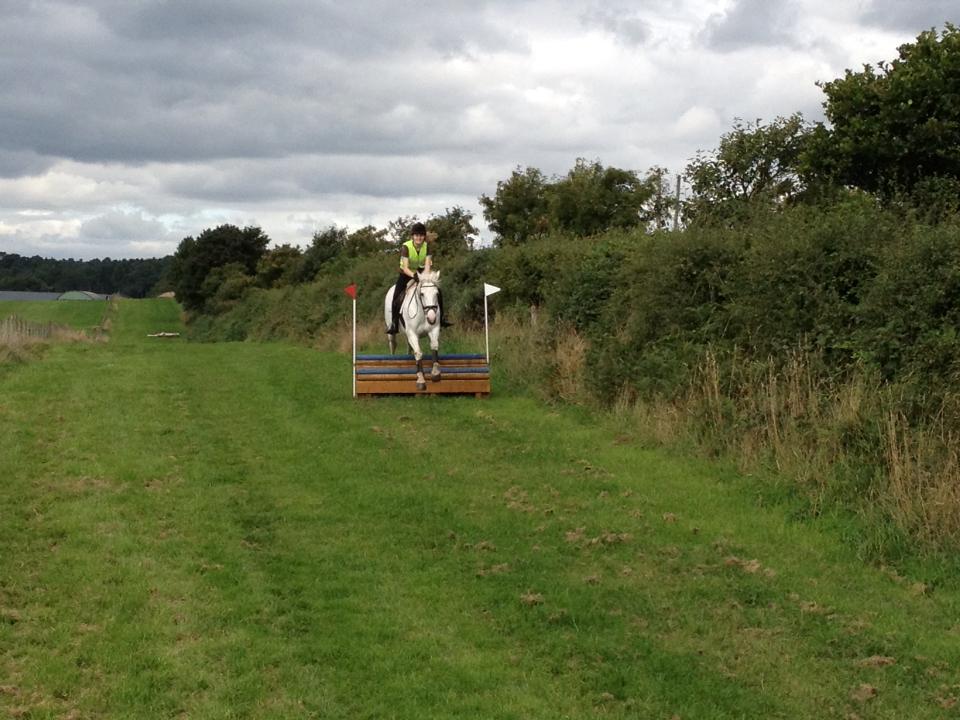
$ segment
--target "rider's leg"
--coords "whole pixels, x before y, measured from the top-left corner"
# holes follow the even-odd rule
[[[441,323],[440,323],[442,327],[450,327],[453,323],[449,321],[446,315],[444,308],[444,303],[442,293],[438,287],[437,291],[438,297],[438,302],[440,314]]]
[[[392,323],[387,332],[390,334],[395,334],[399,332],[399,324],[401,309],[409,277],[403,273],[400,273],[395,286],[392,304]]]

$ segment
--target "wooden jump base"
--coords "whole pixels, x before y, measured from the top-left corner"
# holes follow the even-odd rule
[[[416,362],[413,356],[387,355],[360,355],[356,356],[355,375],[357,396],[365,395],[416,394],[472,394],[480,398],[490,394],[490,374],[485,355],[479,354],[440,355],[440,364],[442,379],[434,383],[430,378],[433,356],[424,354],[423,365],[427,388],[424,392],[416,389]]]

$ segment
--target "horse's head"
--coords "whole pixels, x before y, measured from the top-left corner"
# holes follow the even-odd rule
[[[438,318],[439,271],[431,271],[429,272],[420,272],[419,277],[418,290],[421,302],[426,316],[427,322],[431,325],[435,324]]]

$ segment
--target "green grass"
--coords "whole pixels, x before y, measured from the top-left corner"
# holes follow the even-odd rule
[[[769,505],[752,482],[711,465],[642,448],[605,422],[580,411],[547,408],[526,397],[495,392],[488,401],[444,397],[351,400],[349,357],[280,344],[197,344],[144,337],[148,332],[177,329],[178,307],[165,301],[122,301],[109,344],[56,345],[44,358],[0,376],[0,707],[12,717],[207,718],[845,718],[955,718],[950,699],[960,695],[960,592],[954,578],[942,575],[933,586],[863,564],[843,542],[843,522],[798,523],[785,505]],[[870,700],[852,697],[865,683],[877,691]]]
[[[0,301],[0,319],[14,315],[32,322],[53,322],[74,328],[87,330],[95,328],[100,325],[109,307],[106,302],[96,301]]]

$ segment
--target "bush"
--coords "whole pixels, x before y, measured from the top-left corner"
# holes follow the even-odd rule
[[[886,380],[909,378],[933,389],[957,388],[960,384],[960,251],[960,224],[954,221],[936,226],[914,225],[908,227],[898,241],[889,243],[884,249],[880,270],[866,292],[860,315],[862,322],[856,333],[857,342],[864,357],[881,371]]]

